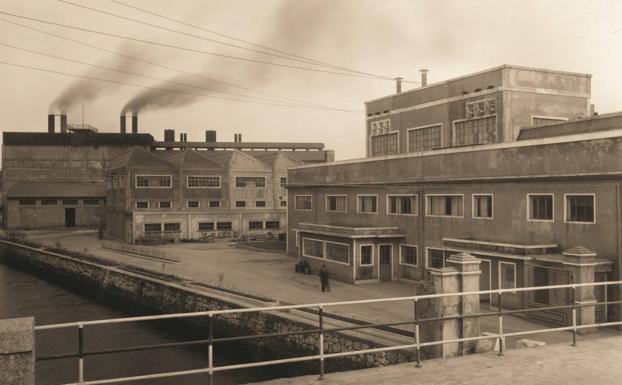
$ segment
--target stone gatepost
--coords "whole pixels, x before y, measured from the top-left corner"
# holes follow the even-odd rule
[[[35,385],[35,377],[34,328],[34,318],[28,317],[26,318],[21,318],[0,320],[0,384],[5,385]]]
[[[565,262],[571,276],[571,283],[593,283],[595,275],[595,263],[596,253],[584,247],[577,246],[563,252]],[[597,303],[594,293],[594,286],[576,287],[574,300],[577,305],[587,305]],[[585,325],[594,324],[596,320],[596,310],[595,306],[583,306],[577,309],[577,325]],[[576,331],[581,334],[586,334],[596,332],[597,328],[585,328]]]
[[[479,268],[480,260],[468,253],[458,253],[449,257],[446,261],[446,267],[430,271],[436,293],[450,293],[479,291],[479,277],[481,273]],[[445,297],[438,300],[437,311],[438,316],[464,315],[478,313],[480,309],[480,302],[479,295],[474,295]],[[441,328],[441,336],[443,340],[450,340],[454,339],[480,336],[479,318],[467,318],[461,319],[443,321]],[[459,355],[474,351],[477,341],[470,341],[459,344],[444,344],[442,348],[442,357],[446,357]]]

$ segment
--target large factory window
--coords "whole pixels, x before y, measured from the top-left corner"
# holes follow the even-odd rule
[[[172,176],[168,175],[136,175],[136,188],[170,188],[172,185]]]
[[[253,186],[257,188],[263,188],[266,186],[265,177],[236,177],[236,187],[242,188],[245,187],[249,187]]]
[[[387,213],[390,215],[415,215],[417,210],[416,211],[417,203],[417,195],[387,195]]]
[[[187,188],[221,188],[220,180],[220,176],[187,176]]]
[[[430,149],[438,148],[442,146],[442,124],[436,124],[436,125],[417,127],[409,129],[407,138],[408,142],[408,151],[412,152]]]
[[[487,144],[496,142],[497,129],[497,123],[496,116],[485,117],[459,121],[454,121],[454,146],[463,146],[477,144]]]
[[[463,195],[427,195],[427,205],[426,216],[438,216],[461,217],[463,216]]]
[[[327,240],[326,245],[326,259],[336,262],[345,264],[349,264],[349,245],[340,243],[328,242]]]
[[[371,156],[381,156],[395,154],[399,153],[399,141],[398,132],[391,132],[393,133],[371,136]]]

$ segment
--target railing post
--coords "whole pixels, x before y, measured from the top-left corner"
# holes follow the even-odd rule
[[[502,301],[502,293],[500,290],[498,293],[498,334],[499,350],[498,354],[499,356],[503,356],[504,352],[504,345],[503,328],[503,324]]]
[[[604,295],[604,321],[607,322],[608,322],[608,296],[607,294],[609,285],[603,285]]]
[[[319,380],[323,380],[324,378],[324,344],[323,321],[323,306],[319,304],[319,327],[320,331],[319,338],[319,344],[320,366],[320,373]]]
[[[572,312],[572,324],[573,328],[572,335],[572,346],[577,346],[576,338],[577,334],[577,319],[576,298],[576,286],[573,285],[571,290]]]
[[[83,356],[84,350],[84,325],[80,324],[78,327],[78,355],[79,359],[78,366],[78,383],[82,384],[84,381],[84,360]]]
[[[208,381],[209,385],[213,385],[213,314],[209,313],[208,317],[209,321],[208,342]]]
[[[419,326],[417,310],[417,301],[416,297],[413,301],[413,305],[414,327],[414,338],[416,346],[416,367],[419,368],[421,367],[421,358],[420,339]]]

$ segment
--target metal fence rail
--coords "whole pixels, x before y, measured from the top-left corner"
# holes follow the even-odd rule
[[[578,344],[576,339],[578,330],[622,325],[622,321],[603,322],[584,325],[577,325],[577,310],[586,307],[608,306],[622,304],[622,300],[609,301],[606,294],[603,302],[579,303],[575,301],[577,289],[585,287],[606,287],[618,285],[622,285],[622,281],[612,281],[577,284],[571,284],[455,293],[432,294],[416,296],[320,303],[219,310],[171,314],[131,317],[36,326],[35,331],[76,327],[78,332],[78,353],[72,353],[38,357],[37,361],[51,360],[74,357],[78,357],[78,381],[67,385],[84,385],[107,384],[207,373],[209,377],[209,385],[213,384],[213,373],[241,369],[300,362],[318,361],[320,380],[324,375],[324,361],[327,359],[400,350],[415,350],[417,367],[421,366],[421,348],[495,338],[498,339],[499,355],[504,355],[505,338],[560,331],[572,331],[572,346]],[[84,361],[86,357],[107,354],[199,345],[208,345],[208,366],[204,368],[89,381],[84,379]],[[208,317],[208,339],[137,346],[113,349],[84,351],[84,328],[89,326],[160,320],[183,319],[193,317]],[[283,337],[308,334],[318,335],[318,354],[289,358],[219,366],[214,366],[214,344],[254,339]],[[214,337],[214,320],[217,316],[247,313],[268,313],[277,314],[286,310],[311,310],[318,316],[317,323],[318,327],[305,330],[226,337]],[[368,323],[326,328],[324,310],[331,307],[406,301],[412,303],[413,311],[411,320],[384,323]],[[383,327],[404,326],[413,325],[412,343],[350,351],[326,353],[324,339],[326,334],[340,332]],[[491,335],[425,342],[420,341],[420,325],[427,323],[487,317],[497,316],[498,332]],[[417,303],[423,300],[491,294],[497,296],[497,311],[493,311],[429,318],[420,318],[417,311]],[[507,333],[503,331],[503,317],[509,315],[523,314],[552,310],[571,310],[572,325]],[[503,310],[502,305],[503,294],[558,289],[571,289],[570,303],[564,305],[508,310]]]

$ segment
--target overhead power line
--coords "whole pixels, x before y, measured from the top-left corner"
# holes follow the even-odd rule
[[[119,81],[69,73],[32,66],[0,60],[0,64],[26,69],[55,74],[65,76],[114,84],[158,91],[164,93],[171,93],[194,96],[204,98],[212,98],[230,101],[240,102],[274,106],[299,108],[316,109],[316,108],[310,106],[306,106],[274,103],[249,100],[245,100],[195,93],[175,90],[164,88],[147,86],[131,83]],[[353,112],[360,113],[360,111],[335,110],[341,112]]]

